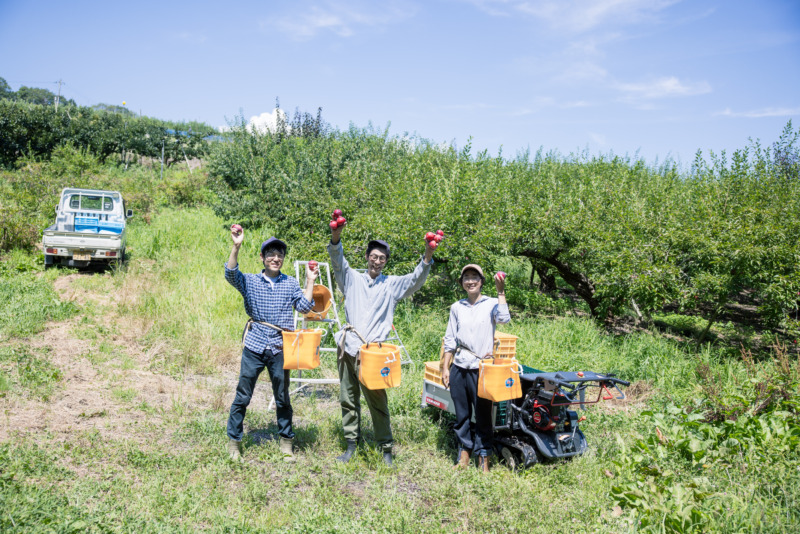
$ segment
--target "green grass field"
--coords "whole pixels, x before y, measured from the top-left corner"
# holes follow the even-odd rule
[[[0,289],[4,317],[0,319],[0,531],[7,532],[722,532],[797,532],[800,528],[800,426],[797,419],[799,370],[797,360],[778,348],[768,357],[749,358],[719,345],[675,341],[652,330],[612,336],[591,320],[572,315],[559,318],[515,315],[504,331],[517,335],[520,362],[540,369],[613,371],[632,383],[627,401],[590,408],[582,428],[591,446],[587,454],[568,462],[538,465],[520,473],[496,464],[488,476],[451,470],[455,454],[448,418],[420,405],[423,362],[437,359],[449,303],[438,299],[404,302],[396,309],[395,324],[416,363],[403,369],[403,384],[389,393],[396,447],[396,470],[385,469],[376,451],[367,446],[353,463],[339,466],[333,459],[344,449],[336,387],[322,386],[294,397],[297,464],[283,464],[277,447],[274,412],[267,411],[267,381],[261,381],[245,423],[246,463],[233,465],[225,455],[227,413],[235,387],[241,330],[246,318],[239,294],[222,279],[230,244],[223,221],[207,209],[163,210],[148,223],[134,222],[130,230],[130,262],[122,269],[87,276],[66,270],[41,271],[32,256],[20,254],[5,259]],[[257,247],[269,228],[248,237],[240,255],[243,271],[258,271]],[[335,376],[332,355],[323,364],[312,376]],[[365,409],[365,435],[369,446],[372,426]],[[293,275],[292,260],[291,249],[283,270]],[[71,337],[67,348],[57,334]]]

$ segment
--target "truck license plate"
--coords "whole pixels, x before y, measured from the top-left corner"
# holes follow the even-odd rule
[[[74,253],[73,256],[73,260],[78,261],[90,261],[92,257],[90,253]]]

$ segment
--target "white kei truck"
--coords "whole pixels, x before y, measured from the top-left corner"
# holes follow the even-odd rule
[[[126,209],[124,200],[118,191],[97,190],[74,188],[64,188],[56,210],[56,221],[53,225],[44,230],[42,241],[46,268],[58,264],[70,267],[86,267],[93,263],[103,263],[111,265],[124,260],[126,241],[126,222],[133,214],[132,210]]]

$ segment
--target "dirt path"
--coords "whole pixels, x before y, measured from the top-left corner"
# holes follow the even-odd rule
[[[160,414],[179,406],[187,410],[200,409],[227,410],[233,398],[238,369],[231,367],[212,377],[187,374],[177,379],[153,370],[153,364],[168,348],[165,343],[158,343],[148,349],[140,342],[151,326],[147,321],[130,319],[115,312],[121,299],[137,298],[135,287],[118,292],[93,291],[82,288],[81,277],[102,275],[71,274],[57,279],[54,286],[61,298],[75,302],[81,309],[76,316],[66,321],[48,323],[43,331],[24,341],[33,350],[43,355],[62,372],[62,379],[47,403],[15,394],[0,399],[0,441],[9,440],[16,432],[46,434],[50,439],[67,440],[72,435],[97,430],[103,437],[131,439],[144,442],[152,438],[141,424],[133,433],[131,426],[147,421],[147,428],[157,428],[162,418]],[[267,395],[261,383],[251,405],[255,409],[267,410]],[[102,333],[93,339],[84,334],[102,326]]]

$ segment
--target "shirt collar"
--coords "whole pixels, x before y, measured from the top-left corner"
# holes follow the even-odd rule
[[[362,274],[365,278],[367,281],[369,286],[371,287],[381,282],[387,278],[387,275],[386,275],[382,273],[378,275],[375,279],[371,278],[368,272],[364,271]]]
[[[266,269],[262,269],[261,273],[262,277],[265,281],[271,281],[267,274],[266,273]],[[280,270],[278,275],[275,279],[276,282],[281,280],[285,276],[284,275]]]
[[[480,304],[486,300],[490,298],[486,295],[482,295],[480,299],[474,304],[470,304],[470,303],[468,298],[461,299],[459,302],[463,305],[467,306],[468,307],[474,307]]]

